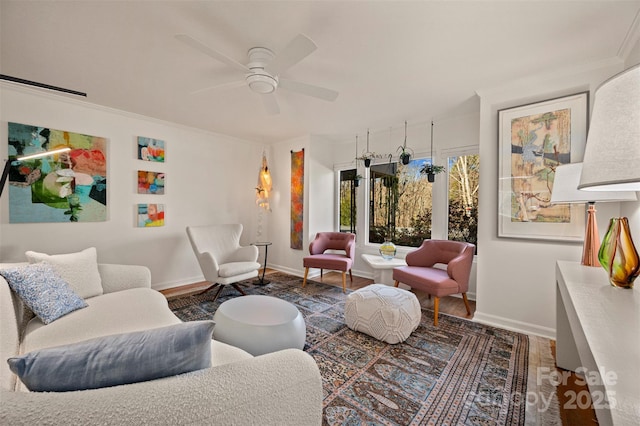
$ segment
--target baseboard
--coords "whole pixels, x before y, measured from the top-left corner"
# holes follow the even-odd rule
[[[554,340],[556,339],[556,330],[551,328],[541,326],[529,323],[522,322],[507,318],[483,313],[476,310],[474,314],[473,321],[486,325],[492,326],[509,330],[525,334],[530,334],[539,336]]]
[[[197,276],[190,278],[185,278],[184,280],[176,281],[170,281],[158,283],[153,283],[151,287],[155,290],[160,291],[169,289],[188,285],[205,281],[204,276],[200,275],[201,276]]]
[[[304,272],[299,270],[286,267],[279,265],[268,264],[268,269],[273,269],[277,271],[289,274],[295,276],[299,277],[303,277]],[[319,272],[313,276],[310,271],[309,277],[319,275]]]
[[[476,293],[472,292],[466,292],[468,300],[475,301],[476,301]],[[452,297],[462,299],[462,294],[458,293],[459,294],[453,294],[446,297]]]

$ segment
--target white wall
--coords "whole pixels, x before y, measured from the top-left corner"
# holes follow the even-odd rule
[[[620,216],[628,217],[632,235],[636,247],[640,249],[640,202],[636,203],[627,202],[625,203],[621,203],[621,209]],[[638,40],[629,55],[629,56],[625,62],[625,69],[640,64],[640,40]],[[640,199],[640,192],[636,192],[639,199]]]
[[[271,148],[271,156],[272,160],[270,168],[272,174],[273,186],[272,212],[268,213],[267,218],[269,239],[274,244],[269,247],[269,257],[268,266],[296,275],[302,275],[302,258],[308,254],[308,239],[310,183],[309,169],[310,161],[309,155],[310,137],[304,137],[275,144]],[[292,249],[290,245],[291,171],[291,151],[299,151],[305,148],[304,205],[304,233],[302,250]]]
[[[478,282],[476,311],[474,320],[507,328],[551,337],[555,337],[555,263],[558,259],[580,261],[582,246],[578,244],[502,238],[497,237],[498,198],[497,113],[499,109],[557,97],[587,90],[591,91],[590,100],[593,104],[593,91],[603,81],[624,68],[620,60],[610,60],[587,68],[570,70],[566,72],[514,82],[491,90],[481,92],[480,121],[480,149],[481,165],[479,227],[479,245],[483,248],[478,260]],[[620,203],[598,204],[598,225],[601,239],[606,229],[609,217],[620,215]],[[638,203],[626,203],[635,205],[626,208],[637,210]]]
[[[306,237],[311,241],[318,232],[327,231],[333,231],[338,229],[338,225],[335,221],[335,213],[336,207],[335,203],[336,197],[334,181],[335,174],[333,168],[334,160],[332,146],[323,137],[312,135],[307,157],[308,165],[309,213],[309,222],[306,231]]]
[[[83,223],[49,223],[9,224],[7,187],[0,202],[0,261],[23,261],[26,249],[53,254],[72,252],[91,246],[97,247],[99,261],[105,263],[141,264],[150,267],[154,288],[162,288],[203,280],[202,275],[186,237],[185,226],[215,223],[239,222],[244,224],[243,245],[254,241],[257,228],[258,209],[255,204],[254,190],[263,146],[253,143],[98,106],[66,97],[4,84],[0,88],[0,141],[7,141],[7,122],[15,122],[104,137],[108,139],[108,218],[106,222]],[[165,226],[158,228],[135,228],[136,203],[156,202],[165,204],[166,214]],[[166,163],[150,163],[136,159],[136,136],[145,136],[164,140],[166,144]],[[137,169],[162,171],[166,173],[166,195],[140,195],[136,193]],[[0,149],[3,158],[7,158],[7,143],[3,142]]]

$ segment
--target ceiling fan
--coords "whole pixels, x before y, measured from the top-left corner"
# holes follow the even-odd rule
[[[339,93],[333,90],[286,78],[281,76],[286,70],[299,62],[318,48],[313,41],[303,34],[297,36],[277,55],[268,48],[260,47],[254,47],[248,50],[248,63],[245,65],[206,45],[202,42],[186,34],[177,34],[176,39],[201,52],[227,65],[245,76],[217,85],[198,90],[195,93],[211,90],[225,89],[247,85],[253,91],[260,94],[265,108],[268,113],[274,115],[280,112],[275,92],[280,88],[328,101],[334,101]]]

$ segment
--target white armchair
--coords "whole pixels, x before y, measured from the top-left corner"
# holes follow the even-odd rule
[[[244,227],[240,224],[225,224],[221,225],[199,226],[189,226],[185,229],[206,281],[213,284],[203,292],[218,288],[213,300],[216,299],[225,285],[231,285],[243,295],[245,295],[244,291],[235,283],[257,276],[261,265],[257,262],[259,249],[255,246],[241,246],[239,241]]]

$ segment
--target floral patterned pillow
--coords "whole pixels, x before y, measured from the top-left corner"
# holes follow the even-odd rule
[[[56,273],[52,265],[44,262],[21,267],[0,270],[0,274],[6,279],[10,287],[31,310],[42,320],[44,324],[48,324],[69,313],[87,306],[86,302],[74,292],[66,281]]]

